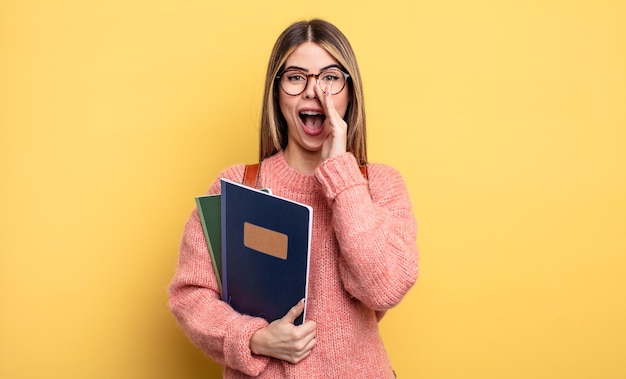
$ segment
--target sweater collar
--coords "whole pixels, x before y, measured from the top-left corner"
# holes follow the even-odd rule
[[[288,188],[296,192],[307,193],[311,192],[314,189],[318,189],[320,185],[314,174],[309,174],[300,172],[294,169],[286,162],[283,151],[280,151],[272,156],[265,159],[262,165],[267,165],[266,169],[270,172],[272,172],[272,181],[275,181],[279,183],[281,187]]]

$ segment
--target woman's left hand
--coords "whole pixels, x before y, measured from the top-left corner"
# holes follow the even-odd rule
[[[320,101],[326,116],[326,127],[330,127],[330,132],[322,148],[322,159],[325,160],[337,156],[346,152],[347,148],[347,124],[335,108],[331,93],[332,83],[330,83],[324,93],[320,85],[315,86],[315,90],[318,98]]]

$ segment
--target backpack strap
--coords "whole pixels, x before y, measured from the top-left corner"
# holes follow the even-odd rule
[[[254,164],[248,164],[245,166],[244,175],[242,183],[243,184],[250,187],[256,188],[258,183],[258,175],[260,166],[259,162]],[[364,178],[368,181],[368,176],[367,165],[360,165],[359,168]]]
[[[367,165],[360,165],[359,168],[362,174],[366,181],[368,181],[368,176]]]
[[[244,175],[243,179],[242,184],[246,185],[246,186],[255,188],[257,187],[258,175],[260,164],[258,163],[254,163],[256,164],[249,164],[245,166]]]

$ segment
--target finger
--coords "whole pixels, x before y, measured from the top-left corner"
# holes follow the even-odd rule
[[[308,356],[316,345],[317,341],[316,339],[312,339],[308,341],[307,341],[303,348],[298,351],[297,355],[298,355],[300,360],[301,360]]]
[[[302,300],[292,307],[282,319],[289,322],[289,323],[293,324],[298,317],[304,310],[304,299],[302,299]]]
[[[303,338],[301,348],[297,349],[292,356],[292,363],[297,363],[301,361],[310,355],[313,349],[317,345],[317,341],[314,334]]]
[[[296,327],[300,330],[299,331],[301,338],[315,338],[316,334],[316,323],[313,321],[309,320],[298,326]]]
[[[324,110],[326,110],[327,104],[327,96],[325,90],[320,82],[319,81],[315,87],[315,93],[317,97],[320,101]]]
[[[309,352],[315,347],[317,343],[317,340],[314,335],[307,343],[304,349],[302,350],[306,351],[310,351]]]
[[[300,362],[309,356],[312,352],[312,348],[305,351],[300,352],[292,355],[287,356],[284,360],[285,360],[293,364],[296,364]]]
[[[331,89],[331,83],[327,84],[325,88],[322,88],[322,84],[318,82],[318,83],[315,87],[315,92],[323,107],[326,114],[330,113],[330,111],[334,110],[334,104],[332,100]]]
[[[341,122],[343,121],[341,116],[339,114],[334,105],[334,101],[333,100],[332,95],[325,95],[323,103],[323,107],[326,115],[332,126],[340,126]],[[328,88],[329,94],[331,89],[332,88]]]
[[[325,90],[325,101],[327,109],[331,110],[333,113],[337,113],[335,107],[334,108],[334,103],[332,99],[332,86],[333,82],[331,81],[330,81],[327,86]]]

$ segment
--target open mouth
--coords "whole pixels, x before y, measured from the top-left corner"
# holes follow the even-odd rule
[[[299,112],[299,116],[305,129],[308,134],[319,134],[323,129],[324,122],[326,117],[323,113],[316,111],[307,110]]]

